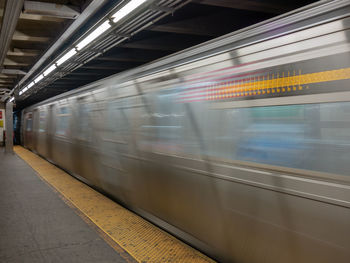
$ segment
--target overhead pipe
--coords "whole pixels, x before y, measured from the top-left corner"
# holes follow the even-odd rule
[[[17,86],[20,87],[24,84],[24,82],[32,76],[47,60],[51,56],[70,38],[71,38],[74,33],[80,28],[80,26],[87,22],[104,4],[108,2],[108,0],[92,0],[89,4],[84,10],[60,37],[46,52],[35,64],[28,72],[19,82]],[[14,88],[11,92],[11,96],[14,92]],[[18,2],[16,1],[7,1],[10,2]],[[23,4],[23,0],[21,1]]]
[[[73,61],[70,64],[69,62],[60,70],[59,76],[56,74],[51,75],[51,76],[37,86],[37,90],[39,90],[43,87],[48,85],[58,79],[64,76],[74,70],[85,64],[104,53],[113,47],[119,44],[141,31],[152,25],[164,17],[174,12],[185,5],[191,2],[191,0],[164,0],[157,3],[162,7],[168,7],[161,10],[158,8],[153,8],[156,6],[153,4],[147,9],[136,17],[132,19],[128,22],[122,25],[117,32],[115,30],[116,35],[120,34],[122,35],[112,39],[103,39],[96,43],[85,51],[81,52],[81,56],[86,56],[87,58],[81,63],[77,63]],[[94,53],[89,56],[88,52],[93,50],[97,48],[99,52],[92,51]],[[80,62],[80,56],[78,61]],[[22,84],[20,82],[19,86]],[[174,5],[179,4],[176,6]]]

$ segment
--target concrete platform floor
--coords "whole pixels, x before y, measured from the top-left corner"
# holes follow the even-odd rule
[[[33,262],[37,263],[44,262],[125,262],[130,261],[123,258],[110,246],[100,237],[96,230],[91,227],[68,206],[47,184],[38,178],[33,169],[15,154],[5,154],[3,148],[0,148],[0,262]]]

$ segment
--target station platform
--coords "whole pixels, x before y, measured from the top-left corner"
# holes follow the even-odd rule
[[[0,262],[163,262],[215,262],[204,255],[108,198],[31,152],[17,145],[14,154],[5,154],[4,149],[0,148]]]

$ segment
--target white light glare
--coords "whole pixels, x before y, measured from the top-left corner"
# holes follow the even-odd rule
[[[52,65],[48,68],[47,67],[46,71],[44,71],[43,75],[46,77],[47,76],[53,71],[56,69],[56,65],[54,64]]]
[[[21,95],[31,88],[32,87],[34,86],[34,82],[29,83],[26,87],[24,87],[21,91],[20,89],[19,95]]]
[[[131,0],[129,3],[124,6],[119,10],[112,15],[113,21],[115,23],[117,22],[133,11],[135,9],[142,4],[148,0]]]
[[[9,101],[10,102],[14,101],[14,97],[11,97]]]
[[[72,49],[68,52],[56,62],[58,66],[62,64],[73,56],[77,53],[75,49],[74,48]]]
[[[34,83],[39,83],[44,77],[44,75],[42,74],[38,76],[34,81]]]
[[[112,26],[109,23],[109,21],[106,21],[98,27],[85,38],[80,42],[77,44],[76,48],[79,50],[83,49],[84,47],[90,43],[95,39],[102,34]]]
[[[26,87],[20,91],[19,94],[20,95],[21,95],[27,91],[28,89],[28,87]]]

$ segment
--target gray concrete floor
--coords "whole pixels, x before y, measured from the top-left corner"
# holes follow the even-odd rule
[[[5,154],[3,148],[0,148],[0,262],[33,262],[37,263],[44,262],[127,262],[100,237],[98,233],[81,218],[47,185],[39,179],[31,167],[27,165],[24,161],[14,154]]]

